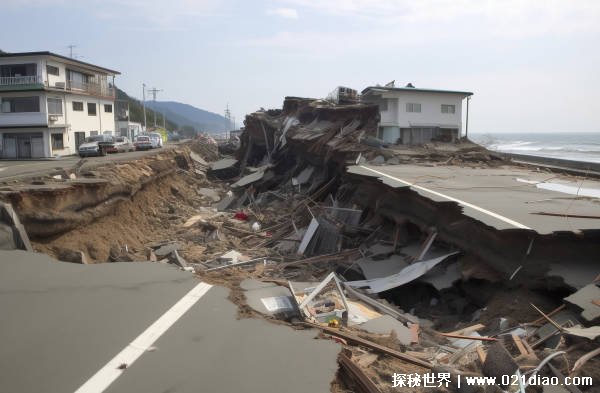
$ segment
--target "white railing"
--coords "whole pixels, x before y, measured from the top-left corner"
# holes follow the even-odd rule
[[[33,75],[29,76],[25,76],[5,77],[0,77],[0,86],[16,86],[21,85],[38,84],[42,83],[40,75]]]

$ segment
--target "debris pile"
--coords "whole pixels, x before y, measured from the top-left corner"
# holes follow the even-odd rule
[[[206,246],[205,253],[190,262],[202,280],[228,286],[242,316],[262,316],[278,323],[288,323],[297,328],[317,328],[322,338],[335,340],[344,347],[339,359],[340,371],[333,391],[397,391],[398,387],[410,387],[409,391],[425,391],[432,386],[414,383],[428,374],[448,377],[435,387],[440,391],[456,391],[460,380],[465,384],[467,378],[496,377],[496,384],[484,379],[474,391],[490,391],[486,384],[497,385],[512,391],[542,391],[541,378],[578,377],[579,391],[593,391],[588,377],[596,379],[599,299],[597,282],[576,291],[564,281],[556,284],[540,273],[537,282],[511,281],[504,269],[440,235],[437,228],[420,225],[405,215],[395,213],[393,205],[371,207],[357,202],[366,190],[344,176],[344,165],[360,160],[375,160],[383,153],[374,136],[377,116],[368,105],[334,106],[325,102],[287,97],[282,111],[263,111],[248,115],[237,155],[212,163],[206,175],[228,192],[211,213],[193,217],[185,223],[190,239]],[[386,193],[384,186],[370,185],[370,193]],[[472,162],[468,154],[465,163],[495,159],[481,156]],[[569,309],[569,316],[561,316],[560,312]]]
[[[110,196],[123,196],[110,215],[84,214],[96,220],[76,221],[77,237],[64,225],[47,241],[35,236],[46,216],[32,213],[21,215],[26,229],[34,228],[34,248],[55,255],[66,249],[73,261],[146,261],[172,263],[199,276],[203,281],[231,288],[230,299],[238,305],[240,317],[260,317],[298,329],[317,328],[319,337],[340,343],[339,372],[331,391],[354,392],[432,391],[453,392],[473,380],[472,391],[542,392],[541,378],[577,378],[578,386],[565,386],[570,393],[593,391],[588,378],[597,379],[599,367],[600,294],[598,268],[588,260],[598,245],[577,242],[573,234],[535,239],[549,247],[521,271],[523,250],[530,250],[533,240],[518,231],[501,231],[474,223],[454,204],[429,202],[412,191],[391,190],[386,184],[347,173],[346,166],[366,161],[376,164],[412,162],[457,163],[472,166],[493,166],[500,158],[470,144],[435,144],[414,150],[387,146],[377,139],[378,106],[362,104],[336,105],[326,101],[287,97],[281,110],[260,111],[247,116],[234,156],[219,157],[217,144],[207,138],[194,141],[187,150],[160,162],[119,167],[119,175],[107,168],[96,171]],[[587,259],[574,261],[569,267],[587,272],[583,280],[561,272],[561,266],[543,266],[541,259],[550,253],[568,262],[569,249],[551,244],[586,244]],[[151,179],[140,193],[124,184],[123,173],[131,173],[134,179]],[[35,202],[34,198],[11,195],[17,209]],[[56,203],[62,216],[72,218],[75,209]],[[93,249],[104,243],[104,250]]]

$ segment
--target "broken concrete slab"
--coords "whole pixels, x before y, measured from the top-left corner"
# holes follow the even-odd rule
[[[179,266],[184,269],[188,268],[188,265],[184,258],[180,256],[177,250],[173,250],[170,254],[172,256],[173,262]]]
[[[600,326],[594,326],[587,328],[579,327],[565,328],[564,330],[567,334],[576,336],[583,337],[593,340],[600,336]]]
[[[406,326],[402,323],[391,316],[387,315],[384,315],[380,317],[372,319],[359,325],[358,327],[371,333],[384,334],[390,334],[393,330],[400,343],[404,345],[410,345],[413,341],[413,334],[410,328]]]
[[[200,164],[200,165],[206,167],[210,165],[201,157],[201,156],[196,153],[192,151],[189,152],[190,157],[195,163]]]
[[[181,243],[177,242],[173,242],[162,246],[154,251],[155,255],[159,257],[168,255],[174,251],[182,249],[183,245]]]
[[[226,159],[219,160],[214,162],[210,164],[210,169],[214,171],[224,170],[225,169],[229,169],[237,164],[239,162],[235,159],[225,158]]]
[[[283,314],[286,316],[296,315],[298,311],[294,304],[291,292],[289,288],[283,287],[273,283],[267,283],[252,279],[244,279],[240,285],[244,290],[247,304],[256,311],[262,314],[273,316]]]
[[[17,214],[10,203],[0,202],[0,223],[3,223],[12,229],[12,242],[16,248],[28,251],[33,251],[33,248],[30,242],[29,237]]]
[[[600,299],[600,288],[595,284],[589,284],[563,300],[582,309],[581,317],[590,322],[597,320],[600,316],[600,306],[592,302],[595,300]]]
[[[224,211],[228,209],[237,199],[234,195],[226,195],[225,197],[220,200],[220,202],[214,205],[217,210],[220,211]]]
[[[248,185],[256,182],[260,180],[269,180],[274,176],[272,171],[270,171],[263,169],[250,174],[243,177],[236,182],[229,186],[234,189],[237,188],[244,187]]]
[[[77,263],[84,264],[88,264],[89,262],[86,256],[82,251],[74,250],[59,248],[55,248],[56,255],[59,260],[65,262]]]

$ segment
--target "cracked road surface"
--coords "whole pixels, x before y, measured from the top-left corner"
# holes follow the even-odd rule
[[[336,360],[340,346],[330,341],[314,340],[317,331],[296,331],[286,326],[275,325],[259,319],[237,319],[237,307],[227,300],[228,289],[203,284],[195,277],[172,266],[155,263],[113,263],[86,265],[57,262],[44,255],[19,251],[0,251],[0,309],[3,313],[0,328],[0,391],[27,392],[232,392],[328,392],[338,366]],[[131,363],[114,366],[122,352],[139,354]],[[179,309],[174,318],[173,309]],[[149,335],[142,337],[150,329]]]

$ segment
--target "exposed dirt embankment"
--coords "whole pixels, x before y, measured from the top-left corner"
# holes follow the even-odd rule
[[[49,179],[42,184],[18,184],[2,190],[2,197],[12,203],[28,233],[36,250],[64,260],[65,254],[82,253],[87,262],[100,262],[119,259],[130,260],[147,260],[147,242],[167,240],[178,224],[207,202],[197,193],[197,188],[205,179],[200,170],[193,170],[189,147],[183,146],[131,161],[106,164],[90,170],[81,170],[77,173],[70,174],[71,178],[66,180]]]

